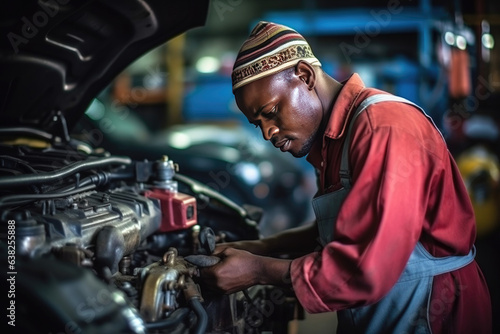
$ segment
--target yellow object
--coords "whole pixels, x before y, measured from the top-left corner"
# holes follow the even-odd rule
[[[167,50],[166,65],[169,76],[167,88],[166,101],[168,110],[167,115],[168,122],[164,126],[169,126],[177,124],[182,124],[183,122],[182,112],[184,91],[184,58],[183,54],[186,38],[184,33],[170,40],[167,44]]]
[[[476,218],[477,232],[477,236],[480,237],[488,234],[499,227],[500,213],[500,198],[499,193],[500,165],[497,156],[491,152],[484,146],[478,145],[465,151],[457,157],[457,164],[464,181],[472,203]]]
[[[50,142],[43,140],[24,138],[18,138],[13,140],[3,141],[2,143],[6,145],[19,146],[23,145],[28,146],[34,148],[42,148],[40,149],[52,147],[51,146]]]

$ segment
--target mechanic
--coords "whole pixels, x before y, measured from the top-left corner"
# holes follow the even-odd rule
[[[274,146],[297,157],[305,156],[318,172],[318,191],[313,200],[316,222],[258,240],[241,241],[217,245],[214,255],[220,257],[220,263],[201,270],[201,277],[211,287],[225,293],[232,293],[259,284],[291,286],[302,306],[310,313],[337,311],[338,333],[491,333],[491,301],[483,275],[474,259],[475,221],[472,206],[460,174],[441,134],[432,121],[419,107],[408,101],[377,89],[366,88],[358,74],[353,74],[345,82],[339,82],[323,71],[321,65],[303,36],[286,26],[268,22],[259,22],[241,47],[233,68],[233,91],[238,107],[252,124],[261,129],[264,139],[271,141]]]

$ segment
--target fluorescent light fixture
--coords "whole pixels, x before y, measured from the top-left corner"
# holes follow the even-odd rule
[[[459,49],[464,50],[466,49],[467,45],[467,43],[466,38],[460,35],[456,36],[456,44]]]
[[[191,144],[191,140],[190,140],[189,136],[181,132],[173,132],[170,137],[170,145],[175,148],[180,149],[184,149],[188,148]]]
[[[445,42],[449,45],[454,45],[455,43],[455,35],[453,33],[448,31],[449,32],[446,32],[444,36]]]
[[[199,58],[197,62],[196,63],[196,70],[201,73],[213,73],[219,70],[219,69],[221,65],[220,60],[214,57],[210,56],[205,56],[200,58]]]
[[[486,33],[482,35],[482,43],[485,48],[489,49],[493,49],[494,45],[494,39],[492,35],[488,33]]]

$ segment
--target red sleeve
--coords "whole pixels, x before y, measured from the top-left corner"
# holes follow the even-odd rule
[[[299,300],[306,310],[312,313],[332,311],[374,303],[383,297],[392,287],[402,272],[411,253],[420,237],[423,225],[426,220],[429,194],[433,184],[438,184],[443,174],[443,160],[446,156],[446,147],[440,135],[418,110],[405,106],[402,111],[379,110],[375,112],[371,106],[358,118],[351,144],[350,157],[353,186],[340,211],[334,231],[334,240],[319,252],[296,259],[292,262],[291,273],[294,290]]]

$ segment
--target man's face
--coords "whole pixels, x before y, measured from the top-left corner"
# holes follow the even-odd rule
[[[239,108],[247,118],[251,124],[260,127],[265,140],[270,140],[275,147],[279,148],[284,152],[289,151],[294,157],[302,157],[309,153],[311,147],[317,135],[322,119],[322,106],[314,89],[310,89],[302,77],[295,75],[294,69],[289,69],[282,72],[252,82],[236,90],[235,95],[236,102]]]

